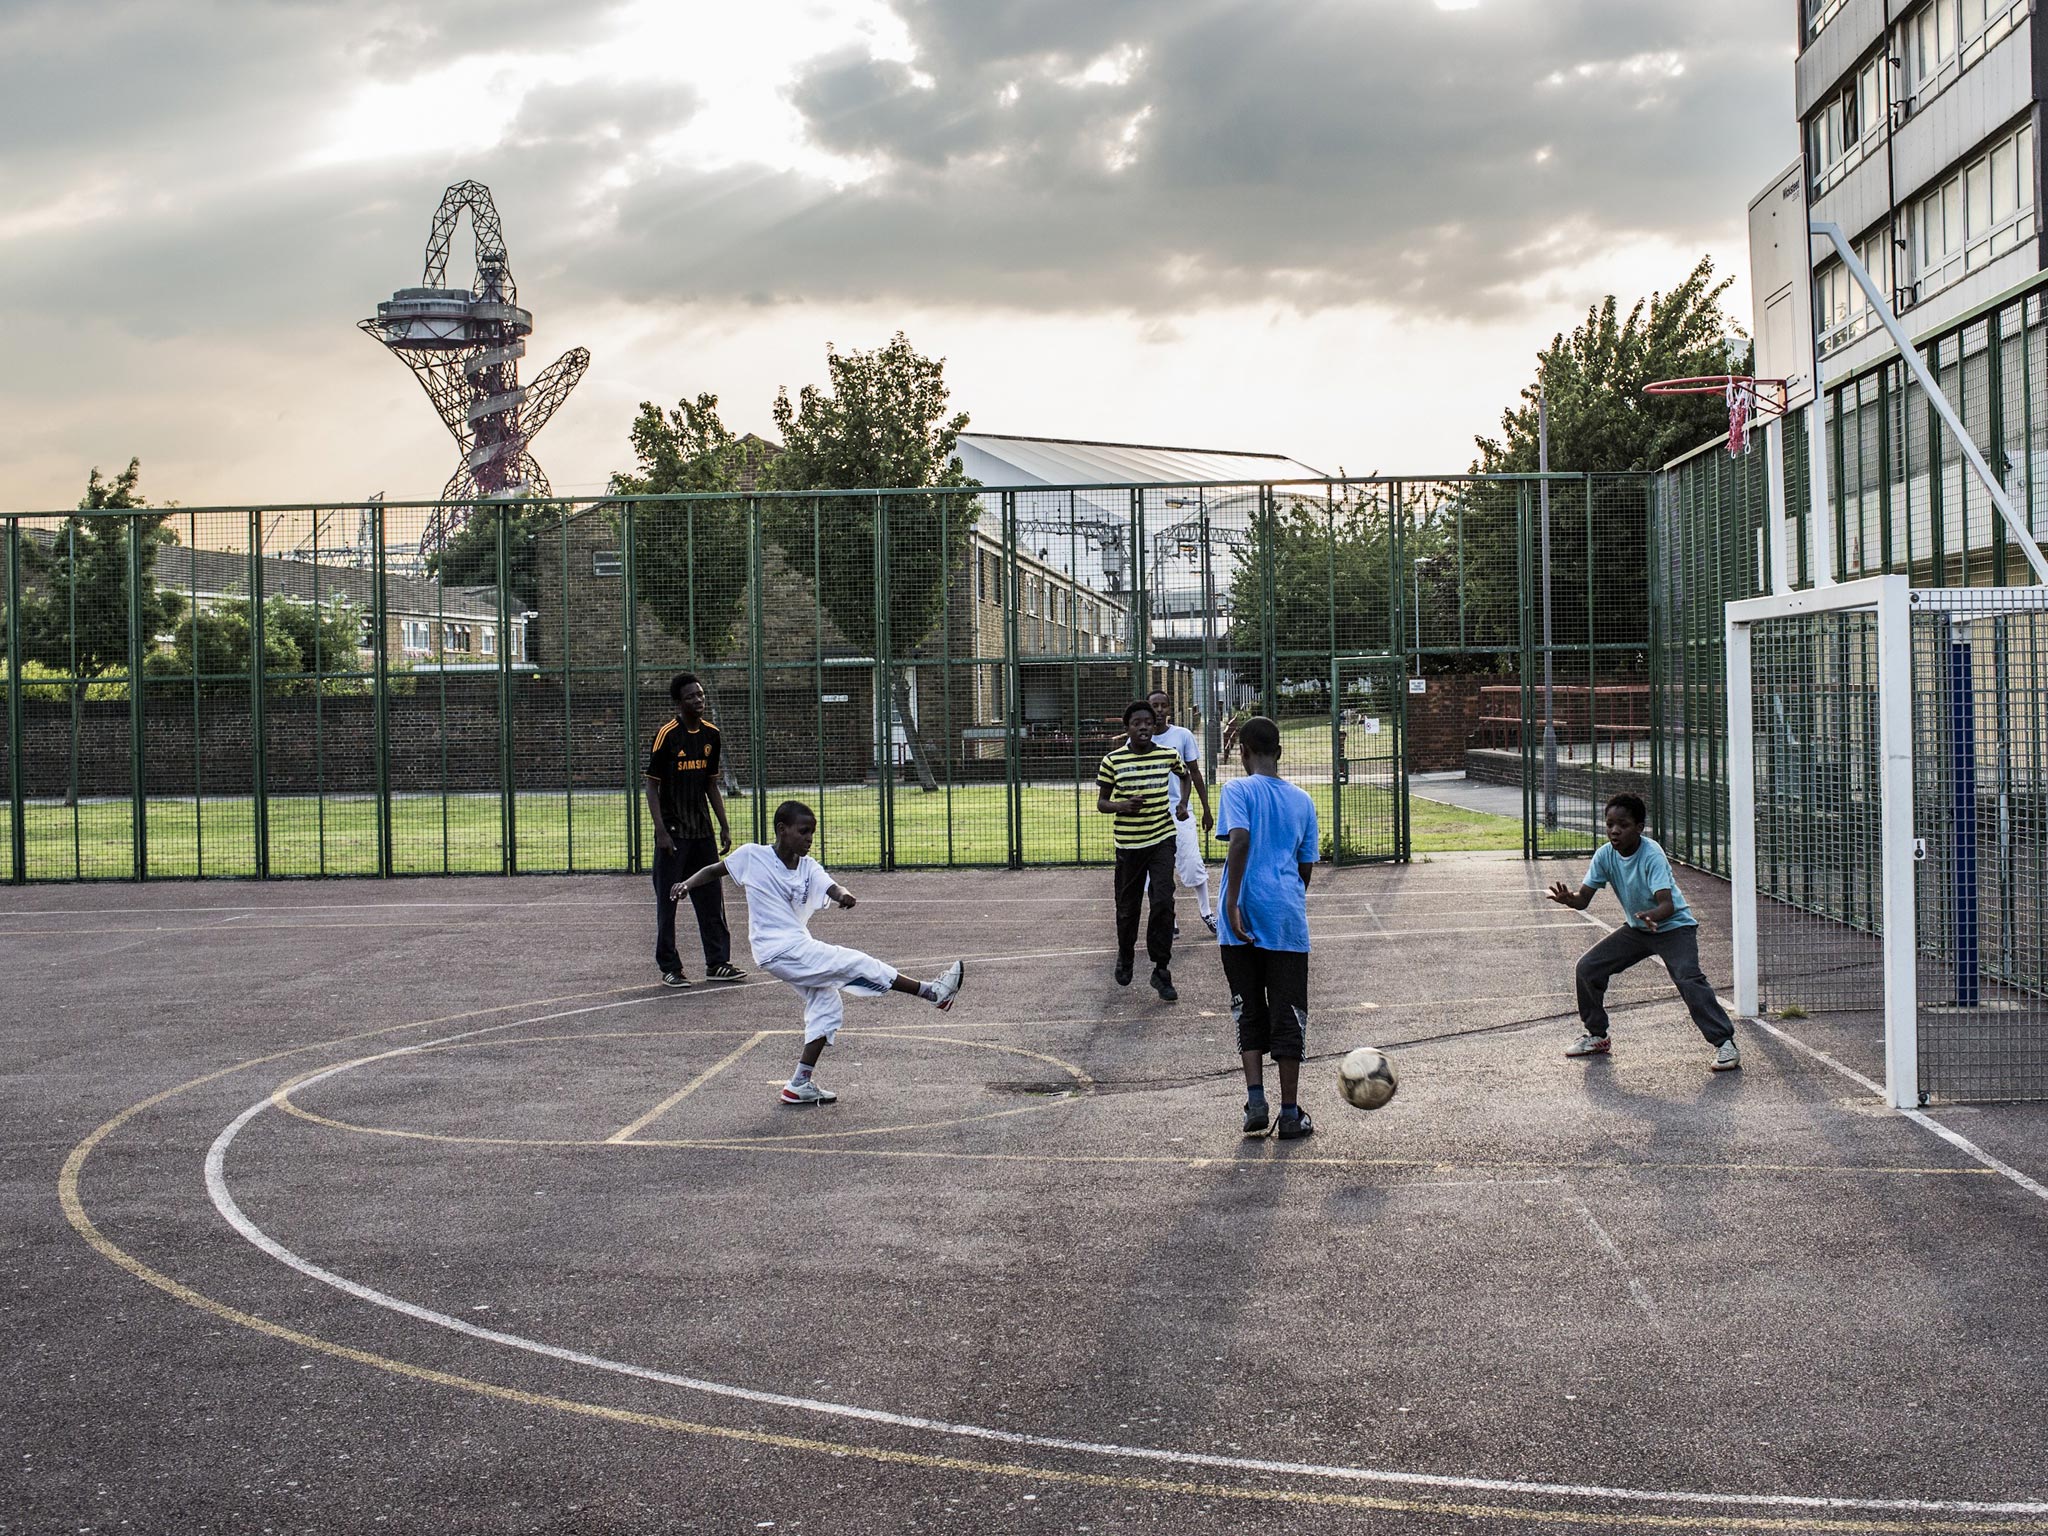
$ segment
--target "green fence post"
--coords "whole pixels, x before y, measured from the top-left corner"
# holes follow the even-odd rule
[[[1664,797],[1663,702],[1662,692],[1664,625],[1668,595],[1665,589],[1665,572],[1660,558],[1661,529],[1657,511],[1658,478],[1646,477],[1642,483],[1644,538],[1649,571],[1646,658],[1649,693],[1648,719],[1650,732],[1651,782],[1649,810],[1654,824],[1670,836],[1662,821]]]
[[[251,629],[249,683],[251,691],[252,805],[255,861],[258,878],[267,878],[270,872],[267,782],[266,616],[264,610],[263,533],[260,512],[252,512],[249,520]]]
[[[128,517],[128,574],[127,656],[130,726],[132,825],[131,830],[134,879],[148,879],[145,725],[142,693],[143,621],[141,541],[143,536],[139,517]]]
[[[2002,312],[1994,312],[1987,320],[1987,408],[1988,412],[1987,437],[1992,449],[1991,466],[1997,475],[2001,490],[2006,489],[2009,477],[2004,435]],[[2008,554],[2010,535],[1994,511],[1992,519],[1993,537],[1993,586],[2008,585]],[[2002,663],[2005,651],[2001,644],[1997,653]],[[2002,731],[1999,740],[2006,741],[2007,737]]]
[[[878,806],[878,864],[884,871],[895,868],[893,812],[894,806],[894,739],[898,725],[894,687],[893,639],[889,622],[889,538],[887,497],[876,495],[872,501],[872,578],[874,589],[874,605],[872,619],[874,677],[881,707],[877,712],[877,744],[876,769]],[[907,734],[911,725],[906,717],[900,724]]]
[[[1535,536],[1531,526],[1528,482],[1517,484],[1516,522],[1518,639],[1517,656],[1518,709],[1519,719],[1517,753],[1522,796],[1523,858],[1534,859],[1540,851],[1537,845],[1534,773],[1531,749],[1535,598],[1532,589],[1537,578],[1533,550]]]
[[[1018,730],[1021,708],[1018,614],[1017,526],[1015,492],[1001,492],[1002,540],[1001,587],[1004,621],[1004,664],[1003,671],[1007,864],[1012,869],[1022,868],[1024,860],[1021,771],[1021,749]]]
[[[501,871],[506,874],[517,874],[517,806],[516,801],[512,679],[509,637],[510,524],[511,508],[502,502],[494,508],[496,572],[496,611],[500,741],[499,746],[501,785]]]
[[[390,776],[389,703],[390,694],[389,621],[386,560],[387,512],[380,504],[370,507],[374,538],[372,557],[372,697],[375,809],[379,877],[391,878],[395,867]]]
[[[754,841],[766,843],[770,835],[766,800],[765,611],[764,607],[765,551],[762,538],[760,498],[749,497],[749,614],[750,636],[749,697],[749,755]]]
[[[1258,502],[1262,583],[1261,622],[1262,712],[1277,720],[1280,716],[1278,694],[1279,685],[1276,607],[1277,595],[1276,570],[1277,506],[1271,484],[1259,487]]]
[[[1130,694],[1132,698],[1146,697],[1150,690],[1149,663],[1149,592],[1143,544],[1144,530],[1143,491],[1133,486],[1129,494],[1129,541],[1132,578],[1132,665]]]
[[[23,735],[25,716],[21,675],[23,661],[19,612],[21,587],[20,562],[21,533],[19,519],[9,519],[5,569],[6,639],[8,661],[7,712],[9,740],[11,880],[17,884],[26,882],[25,808]]]
[[[641,787],[644,762],[640,755],[638,713],[639,662],[638,658],[636,526],[637,502],[623,502],[621,521],[621,561],[624,584],[622,649],[621,654],[622,715],[625,759],[626,859],[629,873],[643,873],[642,818],[643,793]],[[562,629],[566,641],[568,618],[565,605]]]

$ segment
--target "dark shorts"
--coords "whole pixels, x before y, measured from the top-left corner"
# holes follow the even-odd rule
[[[1237,1025],[1239,1051],[1269,1055],[1275,1060],[1301,1060],[1305,1053],[1307,1020],[1308,952],[1268,951],[1249,945],[1220,945],[1221,962],[1232,993],[1232,1012]]]

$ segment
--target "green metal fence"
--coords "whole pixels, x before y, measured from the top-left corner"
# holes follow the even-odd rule
[[[1739,458],[1710,443],[1668,467],[1653,480],[1650,515],[1656,760],[1657,822],[1673,856],[1720,873],[1728,871],[1723,608],[1727,602],[1768,591],[1766,452],[1759,432]],[[1786,421],[1787,555],[1795,586],[1812,586],[1824,547],[1831,547],[1834,580],[1900,572],[1928,587],[2028,584],[2030,569],[1917,385],[1895,355],[1829,389],[1826,397],[1827,541],[1811,515],[1804,418]],[[2037,489],[2035,469],[2048,466],[2048,285],[1994,303],[1920,343],[1923,358],[2032,533],[2048,522],[2048,486]]]
[[[651,858],[640,774],[677,670],[701,676],[723,735],[735,834],[763,838],[775,802],[798,795],[820,810],[820,856],[856,868],[1107,863],[1110,826],[1094,810],[1093,772],[1133,694],[1162,687],[1200,740],[1212,779],[1237,771],[1222,749],[1230,716],[1261,709],[1285,726],[1287,770],[1321,802],[1327,854],[1340,859],[1403,858],[1408,850],[1407,771],[1420,746],[1460,762],[1489,730],[1523,782],[1530,739],[1536,479],[1448,477],[1279,484],[1128,485],[512,502],[478,505],[447,546],[421,552],[432,505],[305,506],[10,515],[0,519],[0,621],[6,637],[4,876],[25,879],[637,871]],[[1599,544],[1640,545],[1645,481],[1551,477],[1557,653],[1574,679],[1641,667],[1641,638],[1614,641]]]

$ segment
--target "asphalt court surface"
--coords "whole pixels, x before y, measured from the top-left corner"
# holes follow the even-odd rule
[[[0,1530],[1221,1531],[1280,1521],[1316,1530],[2048,1530],[2048,1200],[2048,1118],[2039,1107],[1939,1107],[1963,1147],[1871,1102],[1881,1043],[1817,1019],[1741,1030],[1745,1070],[1721,1075],[1654,964],[1616,982],[1613,1059],[1573,1063],[1572,962],[1601,929],[1540,899],[1558,864],[1456,857],[1323,874],[1315,888],[1307,1142],[1241,1139],[1232,1024],[1212,943],[1184,910],[1178,1006],[1112,984],[1107,871],[846,876],[862,903],[813,927],[922,975],[967,956],[967,989],[946,1015],[906,997],[848,1000],[848,1028],[819,1071],[840,1104],[792,1111],[774,1099],[800,1040],[797,998],[772,980],[671,994],[653,982],[647,884],[626,878],[40,887],[0,895],[8,1130],[0,1144],[9,1238]],[[1390,1049],[1402,1086],[1389,1108],[1363,1116],[1336,1098],[1334,1058],[1368,1041]],[[1710,978],[1728,986],[1724,890],[1691,874]]]

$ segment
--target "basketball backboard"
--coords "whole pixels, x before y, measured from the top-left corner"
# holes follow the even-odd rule
[[[1811,241],[1802,162],[1795,162],[1749,204],[1749,240],[1755,350],[1754,374],[1759,378],[1781,378],[1787,380],[1787,409],[1796,409],[1812,401],[1814,390]]]

